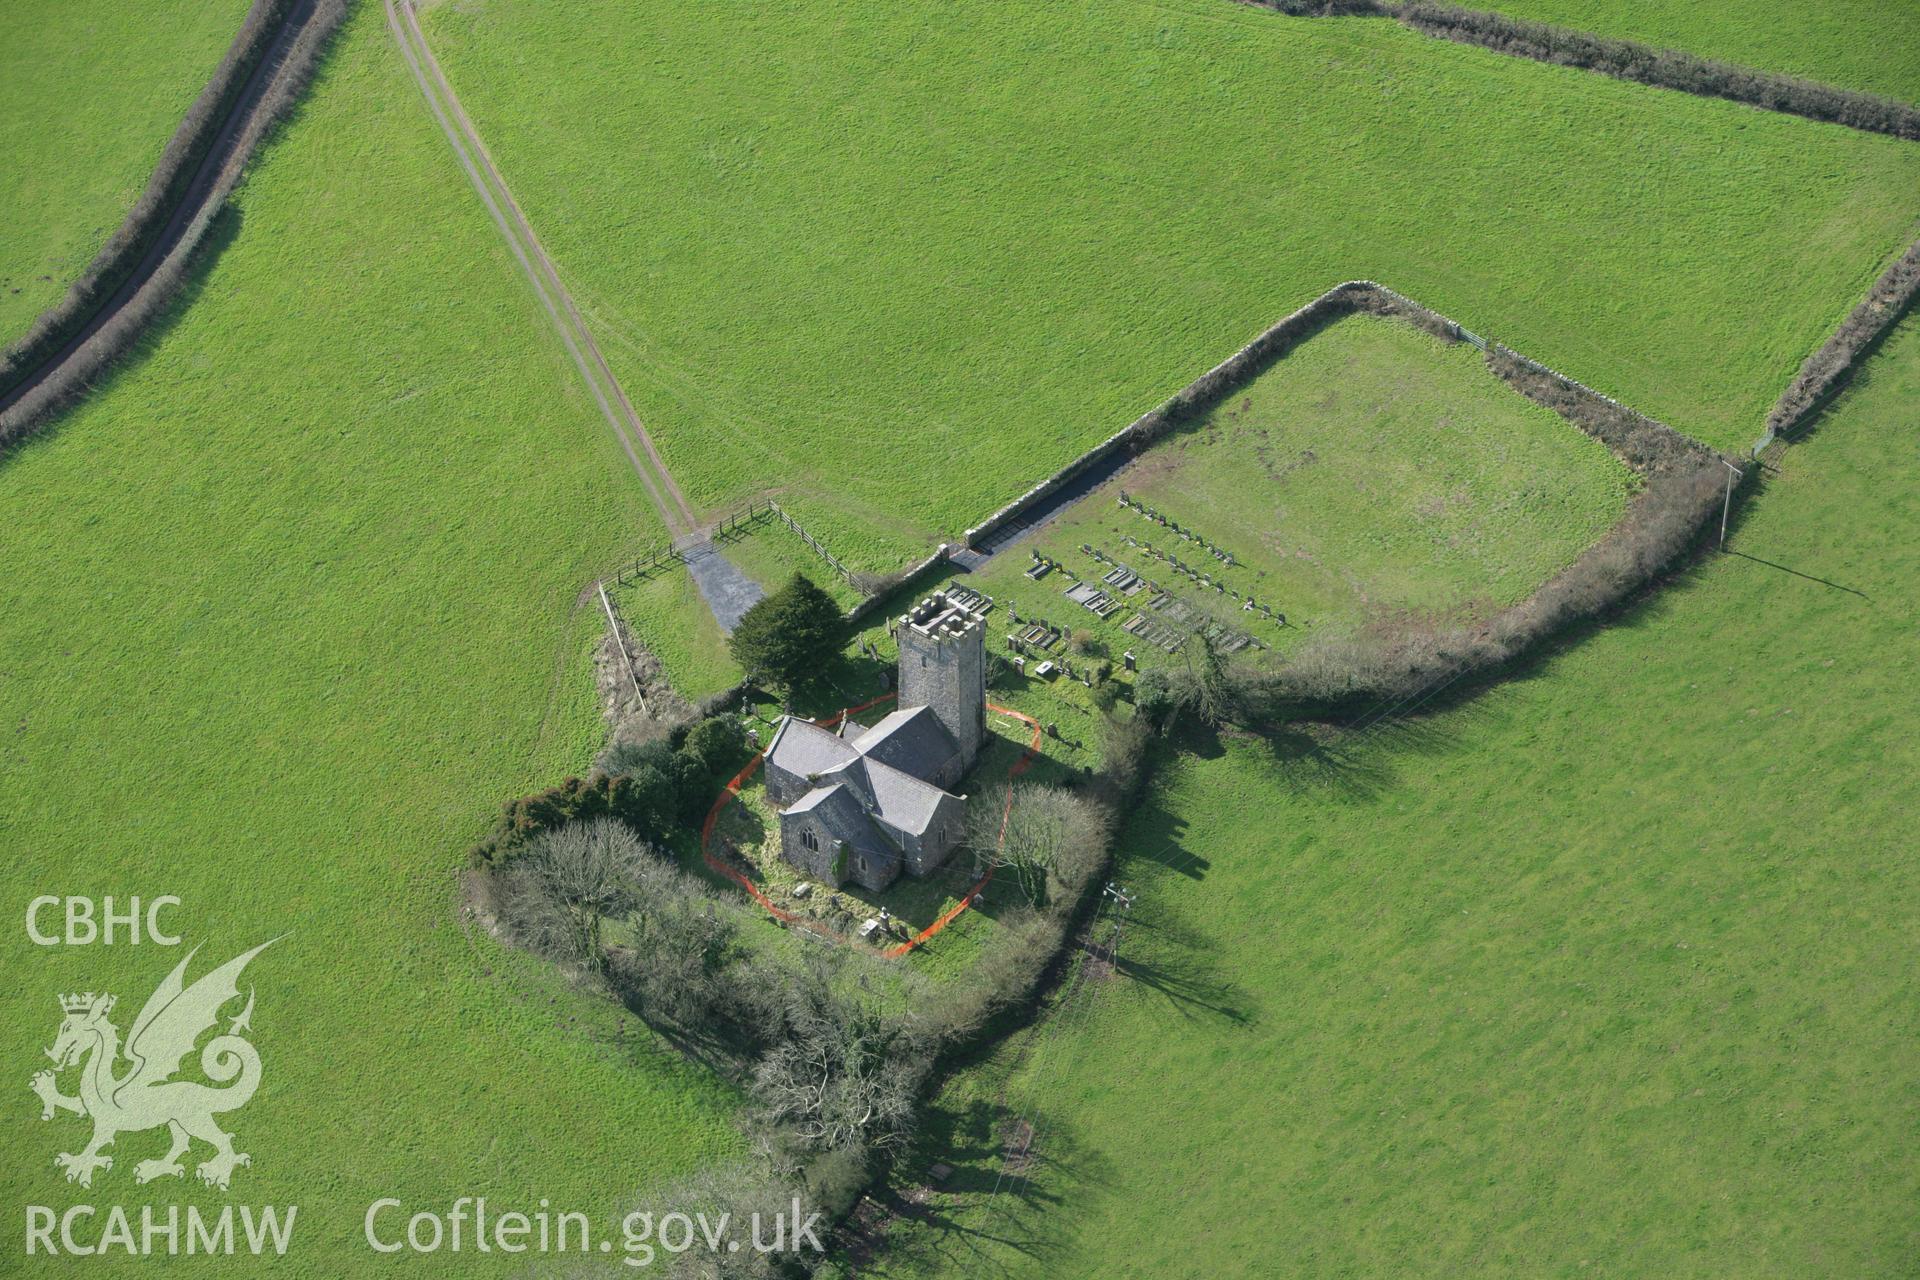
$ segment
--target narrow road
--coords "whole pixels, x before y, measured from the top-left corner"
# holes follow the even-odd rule
[[[594,340],[590,330],[435,59],[409,0],[384,0],[389,26],[428,104],[473,186],[513,253],[584,381],[677,545],[703,543],[698,520]]]

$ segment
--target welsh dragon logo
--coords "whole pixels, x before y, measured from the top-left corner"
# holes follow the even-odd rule
[[[179,963],[144,1004],[123,1042],[111,1017],[115,996],[89,993],[60,997],[64,1018],[49,1054],[55,1069],[39,1071],[29,1083],[42,1102],[42,1121],[66,1110],[93,1120],[93,1138],[80,1153],[61,1153],[54,1159],[68,1181],[90,1187],[95,1170],[111,1170],[113,1159],[101,1153],[121,1134],[167,1126],[172,1143],[165,1157],[140,1161],[134,1168],[137,1182],[184,1175],[181,1159],[196,1138],[214,1149],[194,1170],[202,1182],[227,1190],[235,1168],[251,1162],[213,1118],[246,1105],[262,1078],[259,1054],[246,1037],[255,1004],[250,987],[245,1006],[200,1052],[200,1071],[222,1088],[174,1077],[205,1031],[217,1029],[221,1009],[239,995],[238,981],[243,968],[272,941],[246,952],[186,986],[183,978],[197,948]],[[78,1096],[61,1094],[56,1074],[79,1065]]]

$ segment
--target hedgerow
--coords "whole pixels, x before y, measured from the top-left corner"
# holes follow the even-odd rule
[[[1721,99],[1910,140],[1920,139],[1920,108],[1888,98],[1703,58],[1626,39],[1600,36],[1547,24],[1422,0],[1390,5],[1393,16],[1406,25],[1426,34],[1545,62],[1591,70],[1618,78]]]
[[[1889,98],[1715,60],[1639,42],[1428,0],[1241,0],[1253,6],[1302,17],[1388,16],[1423,34],[1539,61],[1594,71],[1615,77],[1912,140],[1920,140],[1920,108]]]
[[[0,449],[21,440],[90,386],[171,304],[256,147],[303,92],[348,8],[348,0],[317,0],[258,100],[247,113],[232,151],[213,181],[208,195],[164,257],[129,298],[61,359],[61,353],[98,320],[101,309],[134,278],[165,234],[210,158],[209,152],[243,100],[253,76],[286,22],[298,20],[302,0],[256,0],[228,54],[169,142],[156,171],[127,218],[60,303],[41,316],[29,333],[0,356],[0,400],[19,391],[13,402],[0,411]],[[23,391],[18,390],[54,359],[59,363]]]
[[[4,394],[68,342],[133,271],[171,218],[233,108],[236,99],[287,16],[295,0],[254,0],[227,52],[165,145],[149,180],[123,221],[59,302],[39,316],[27,333],[0,352],[0,394]]]
[[[1806,361],[1767,418],[1768,435],[1789,435],[1803,427],[1814,413],[1845,380],[1857,362],[1906,313],[1920,294],[1920,242],[1914,243],[1875,283],[1864,300],[1854,308],[1836,332]]]

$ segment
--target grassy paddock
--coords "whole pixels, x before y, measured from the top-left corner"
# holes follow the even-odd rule
[[[301,1206],[284,1275],[339,1277],[387,1270],[360,1238],[362,1214],[381,1195],[440,1210],[463,1193],[528,1208],[543,1197],[606,1219],[642,1185],[736,1148],[733,1095],[621,1014],[461,924],[454,875],[502,800],[586,767],[602,731],[583,655],[600,625],[595,604],[575,597],[596,570],[663,534],[435,128],[386,33],[378,4],[358,9],[311,97],[242,190],[224,251],[144,352],[51,431],[0,462],[0,842],[7,864],[3,1055],[26,1073],[58,1025],[55,991],[105,989],[120,995],[123,1027],[177,956],[148,947],[55,951],[30,946],[17,925],[34,893],[180,895],[175,919],[210,964],[293,927],[252,969],[266,1083],[232,1125],[255,1162],[235,1177],[233,1200]],[[127,1136],[90,1192],[58,1180],[52,1154],[74,1148],[76,1122],[42,1125],[28,1105],[0,1115],[0,1199],[20,1205],[227,1203],[196,1185],[134,1185],[131,1165],[160,1149],[161,1135]],[[409,1260],[420,1275],[520,1274],[525,1259],[444,1253]],[[61,1272],[69,1260],[14,1259],[24,1275]],[[233,1267],[182,1258],[183,1275]]]
[[[163,147],[220,60],[245,16],[248,0],[12,0],[0,9],[0,240],[0,347],[23,335],[35,317],[58,299],[117,227],[147,180]]]
[[[1184,384],[1255,333],[1341,278],[1372,277],[1713,444],[1748,445],[1778,391],[1915,231],[1920,146],[1438,42],[1384,21],[1302,22],[1216,0],[1029,2],[983,7],[839,0],[798,9],[728,6],[668,10],[594,0],[566,7],[498,0],[431,8],[427,26],[481,131],[572,285],[614,334],[609,355],[689,492],[711,504],[768,488],[847,558],[880,563],[962,529]]]
[[[1690,52],[1696,55],[1920,103],[1920,8],[1906,0],[1795,0],[1758,7],[1735,0],[1696,0],[1682,5],[1654,0],[1473,0],[1465,7],[1492,10],[1519,17]]]
[[[1920,565],[1911,536],[1920,476],[1907,427],[1920,400],[1920,325],[1909,322],[1807,444],[1794,448],[1734,533],[1735,554],[1708,560],[1624,621],[1457,709],[1364,738],[1193,741],[1164,767],[1127,831],[1117,876],[1140,894],[1112,977],[1086,1001],[953,1082],[908,1170],[946,1159],[960,1170],[889,1257],[884,1275],[1723,1275],[1797,1277],[1899,1274],[1913,1255],[1920,1174],[1910,1156],[1910,1111],[1920,1092],[1908,941],[1920,923],[1920,881],[1906,836],[1920,793],[1913,649]],[[1037,1158],[1024,1176],[1000,1182],[1001,1100],[1038,1129]]]

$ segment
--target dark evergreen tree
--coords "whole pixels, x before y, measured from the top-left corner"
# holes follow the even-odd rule
[[[789,694],[827,665],[846,643],[846,629],[841,610],[829,595],[804,575],[797,572],[789,582],[748,609],[728,641],[733,655],[750,679]]]

